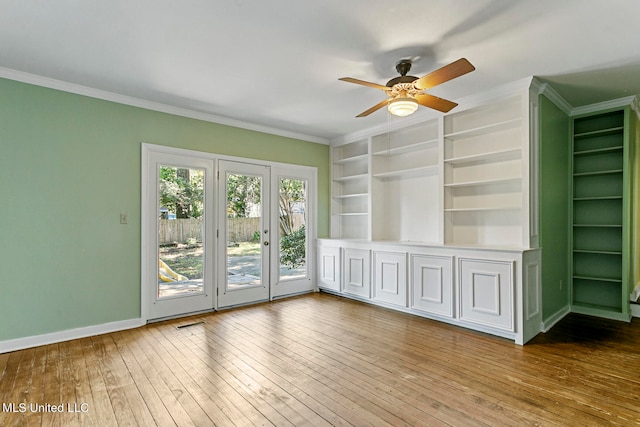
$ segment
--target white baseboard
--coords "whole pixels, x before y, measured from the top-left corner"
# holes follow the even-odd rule
[[[60,342],[97,335],[134,328],[142,326],[147,323],[138,317],[137,319],[132,319],[73,329],[33,336],[9,340],[0,341],[0,354],[23,349]]]
[[[631,311],[632,317],[636,317],[640,318],[640,304],[631,304]]]
[[[637,301],[640,296],[640,283],[638,283],[635,288],[630,295],[630,301]]]
[[[557,323],[561,320],[572,311],[569,305],[567,305],[546,319],[542,323],[542,332],[546,333]]]

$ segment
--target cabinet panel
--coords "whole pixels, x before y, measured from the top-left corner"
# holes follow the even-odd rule
[[[407,291],[406,268],[406,254],[402,253],[398,253],[380,252],[374,251],[373,255],[374,271],[374,299],[380,301],[399,305],[407,307]]]
[[[511,331],[514,329],[513,310],[513,262],[459,258],[459,278],[460,293],[459,306],[460,316],[462,320]]]
[[[336,291],[340,291],[340,248],[328,247],[320,247],[318,251],[318,283],[320,287]]]
[[[453,261],[452,257],[431,256],[412,254],[410,264],[410,278],[411,300],[410,305],[413,309],[446,316],[453,317],[453,283],[452,279]]]
[[[344,285],[343,292],[352,294],[363,297],[370,298],[370,251],[366,250],[346,248],[343,251],[343,283]]]

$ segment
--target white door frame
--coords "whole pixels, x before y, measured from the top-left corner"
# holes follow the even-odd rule
[[[290,284],[281,286],[276,284],[278,280],[270,280],[271,291],[270,298],[278,297],[303,292],[308,290],[317,291],[315,276],[315,243],[317,235],[317,225],[316,221],[317,209],[317,168],[313,167],[230,156],[152,144],[142,143],[141,196],[141,319],[145,322],[151,319],[149,311],[150,295],[147,289],[149,281],[157,278],[157,245],[157,230],[155,222],[148,219],[155,217],[156,201],[155,184],[149,180],[150,168],[155,169],[154,156],[161,153],[212,161],[216,173],[219,159],[257,164],[271,167],[272,173],[272,183],[277,176],[298,177],[305,177],[309,178],[308,198],[309,208],[307,220],[308,239],[307,244],[307,272],[310,281],[304,286],[293,289]],[[218,257],[216,245],[210,251],[211,260],[206,262],[210,265],[214,265]],[[214,226],[218,223],[217,212],[214,205],[212,210],[214,217],[211,223],[211,234],[215,234]],[[212,309],[218,309],[218,304],[215,292],[211,292],[213,299]],[[213,184],[213,200],[218,200],[217,186]]]

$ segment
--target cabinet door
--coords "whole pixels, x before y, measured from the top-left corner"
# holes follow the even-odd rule
[[[340,291],[340,248],[334,247],[321,247],[318,248],[318,286],[329,290]]]
[[[407,306],[407,291],[406,268],[406,253],[396,253],[380,252],[374,251],[373,255],[374,271],[374,299],[383,302],[399,305],[405,307]]]
[[[410,269],[411,308],[422,311],[449,317],[453,317],[453,283],[452,279],[453,261],[452,257],[433,256],[412,254]]]
[[[370,298],[370,251],[368,250],[345,248],[343,251],[343,275],[344,292],[366,298]]]
[[[510,261],[497,261],[459,258],[459,265],[460,288],[459,303],[460,319],[462,320],[510,331],[514,331],[513,304],[514,263]]]

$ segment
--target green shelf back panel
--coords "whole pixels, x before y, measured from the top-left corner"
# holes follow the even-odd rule
[[[578,276],[582,277],[615,280],[622,280],[622,255],[616,255],[573,252],[573,258],[574,276]],[[620,297],[620,289],[618,289],[618,297]]]
[[[618,150],[598,153],[594,153],[587,155],[576,156],[574,160],[574,173],[590,173],[606,171],[619,170],[623,170],[623,153],[622,148]]]
[[[610,200],[598,200],[574,201],[574,224],[581,225],[622,225],[622,199],[612,199]]]
[[[621,197],[623,194],[623,187],[622,172],[618,173],[591,175],[574,176],[574,198],[607,197]]]
[[[574,279],[573,284],[573,304],[577,305],[581,305],[594,308],[615,311],[621,311],[622,307],[622,300],[620,296],[621,292],[621,287],[620,283],[583,279]]]
[[[580,134],[616,128],[624,126],[624,112],[620,110],[602,114],[575,119],[574,124],[574,134],[578,135]]]
[[[613,149],[621,147],[623,144],[623,131],[618,129],[599,135],[595,135],[579,137],[576,137],[574,141],[574,153],[579,155],[594,150]]]
[[[573,234],[573,246],[574,250],[583,250],[619,252],[622,248],[622,227],[574,227]]]

